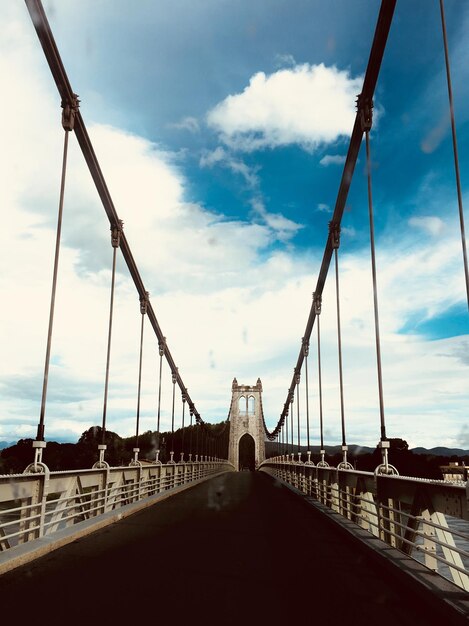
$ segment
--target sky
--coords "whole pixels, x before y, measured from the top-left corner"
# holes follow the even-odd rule
[[[190,0],[47,1],[43,3],[73,90],[80,96],[82,115],[150,299],[184,383],[204,420],[217,423],[228,417],[232,380],[251,385],[262,379],[265,422],[273,430],[284,405],[303,336],[331,219],[379,9],[377,0]],[[377,86],[371,144],[385,416],[388,437],[403,437],[412,446],[469,447],[469,318],[466,300],[439,7],[437,0],[400,0],[397,6]],[[35,437],[40,408],[59,191],[63,136],[59,97],[24,2],[5,0],[0,5],[0,76],[2,87],[0,174],[2,225],[0,232],[0,349],[0,441]],[[75,442],[88,427],[101,424],[112,257],[108,222],[73,134],[70,139],[58,284],[45,422],[46,440]],[[364,145],[362,146],[344,213],[339,257],[346,431],[348,444],[375,446],[379,439],[379,416]],[[122,258],[118,257],[107,427],[122,436],[135,434],[140,316],[138,296]],[[458,0],[445,1],[466,223],[469,189],[469,5]],[[321,334],[325,445],[341,443],[335,288],[332,264],[324,292]],[[147,323],[144,336],[140,431],[156,429],[159,360],[157,341]],[[310,439],[319,444],[317,342],[313,331],[309,361]],[[163,367],[162,431],[171,426],[171,374]],[[300,389],[302,442],[306,441],[304,372]],[[180,425],[182,403],[178,393],[175,424]]]

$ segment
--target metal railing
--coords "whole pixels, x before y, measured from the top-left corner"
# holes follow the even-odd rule
[[[275,457],[264,462],[260,469],[282,480],[363,528],[389,545],[400,550],[465,590],[469,592],[469,483],[457,483],[339,469],[329,467],[325,468],[291,461],[283,457]]]
[[[200,462],[144,465],[83,470],[48,472],[0,476],[0,551],[37,539],[129,505],[149,498],[163,492],[168,492],[189,483],[210,477],[221,472],[234,470],[233,466],[224,460],[205,460]]]

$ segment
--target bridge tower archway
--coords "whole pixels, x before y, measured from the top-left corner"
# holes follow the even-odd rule
[[[248,433],[246,433],[240,437],[238,448],[238,464],[240,470],[246,470],[254,471],[256,467],[256,460],[255,443],[253,437]]]
[[[255,386],[239,385],[235,377],[232,384],[232,396],[230,414],[229,460],[238,471],[247,465],[251,469],[256,469],[265,459],[265,437],[263,421],[261,396],[262,392],[262,384],[259,377]]]

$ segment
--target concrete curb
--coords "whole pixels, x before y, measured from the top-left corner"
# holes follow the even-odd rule
[[[111,511],[100,516],[79,523],[71,527],[58,531],[52,535],[43,537],[14,547],[0,553],[0,575],[12,570],[50,553],[76,540],[117,522],[129,516],[201,483],[226,473],[226,471],[221,471],[169,490],[154,495],[141,501],[126,505],[115,511]]]

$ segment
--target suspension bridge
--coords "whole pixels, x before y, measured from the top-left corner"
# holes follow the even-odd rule
[[[251,617],[278,623],[281,618],[316,619],[335,625],[345,618],[352,623],[413,624],[440,619],[449,624],[466,623],[469,615],[469,488],[467,480],[448,482],[402,476],[392,463],[384,409],[373,209],[370,132],[373,124],[373,98],[396,4],[395,0],[382,0],[336,202],[309,313],[293,375],[276,427],[269,431],[264,414],[262,381],[232,381],[228,418],[217,430],[204,421],[181,376],[132,253],[81,114],[79,100],[70,83],[40,0],[25,0],[61,99],[64,142],[53,278],[40,415],[29,464],[21,474],[0,477],[0,592],[27,617],[54,611],[54,616],[121,620],[127,611],[135,618],[201,619],[231,623]],[[112,261],[102,424],[93,468],[50,470],[46,462],[46,408],[61,239],[62,214],[65,202],[69,134],[75,135],[110,224]],[[366,146],[369,217],[381,460],[374,472],[356,471],[349,462],[342,366],[339,253],[342,217],[363,138]],[[107,461],[107,403],[111,368],[116,260],[119,253],[126,263],[140,300],[140,346],[135,441],[131,465],[114,467]],[[335,468],[328,464],[325,455],[321,371],[321,315],[323,290],[332,264],[334,269],[342,446],[342,459]],[[150,461],[140,458],[140,404],[144,326],[150,324],[158,343],[159,369],[155,455]],[[443,0],[440,0],[462,249],[462,274],[469,303],[469,285],[464,219]],[[310,434],[313,414],[308,395],[310,344],[314,339],[319,392],[320,453],[315,456]],[[160,428],[163,366],[171,371],[171,434],[163,447]],[[176,392],[182,404],[182,441],[175,448]],[[306,453],[301,444],[301,431],[306,432]]]

